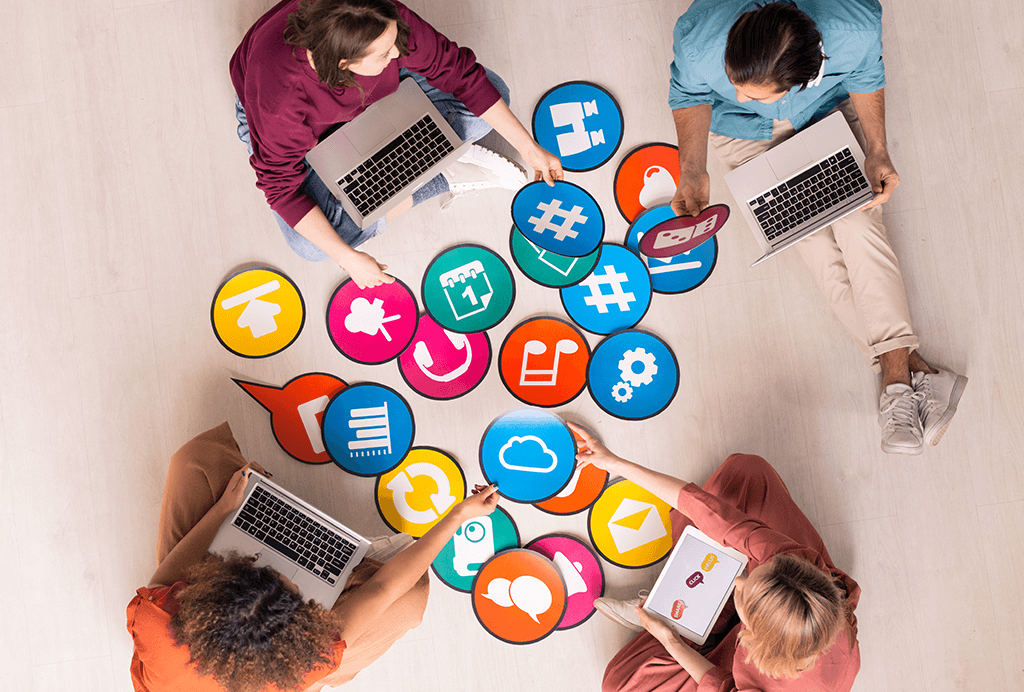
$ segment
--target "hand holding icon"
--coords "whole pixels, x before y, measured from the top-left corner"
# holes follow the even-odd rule
[[[611,472],[615,466],[625,460],[613,453],[599,440],[585,429],[571,422],[567,422],[568,427],[578,436],[576,461],[579,466],[593,465],[600,469]]]
[[[462,522],[474,518],[492,514],[497,507],[500,496],[497,491],[497,484],[487,485],[476,484],[471,491],[471,495],[458,504],[453,511],[457,513]]]

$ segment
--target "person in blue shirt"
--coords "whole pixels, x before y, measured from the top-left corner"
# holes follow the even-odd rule
[[[888,153],[885,129],[885,77],[882,49],[881,5],[875,0],[808,0],[756,3],[745,0],[696,0],[675,24],[669,100],[678,136],[681,178],[671,206],[679,215],[696,215],[709,205],[708,139],[730,171],[837,109],[842,111],[865,152],[865,172],[876,196],[868,205],[795,245],[841,322],[876,371],[882,374],[879,416],[884,452],[920,455],[926,443],[936,445],[951,421],[968,378],[929,366],[917,351],[920,343],[913,329],[899,263],[887,239],[881,208],[901,181]]]

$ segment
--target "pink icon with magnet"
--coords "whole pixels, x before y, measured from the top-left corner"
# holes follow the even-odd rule
[[[452,332],[439,325],[425,312],[420,318],[413,340],[399,358],[399,368],[403,377],[412,389],[426,398],[445,400],[460,397],[475,388],[483,379],[489,368],[491,360],[490,338],[484,332],[468,334]]]
[[[327,311],[327,328],[333,344],[343,355],[356,362],[364,364],[379,364],[394,359],[408,347],[416,330],[418,309],[415,298],[407,286],[399,280],[371,288],[361,289],[350,279],[342,283],[334,293],[329,303]]]

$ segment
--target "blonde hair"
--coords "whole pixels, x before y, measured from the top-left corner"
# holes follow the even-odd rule
[[[848,609],[844,593],[830,576],[805,559],[781,553],[765,564],[765,568],[746,582],[742,589],[741,602],[746,629],[741,632],[738,641],[748,650],[746,662],[754,664],[760,672],[773,678],[787,677],[796,678],[803,671],[812,667],[818,655],[832,647],[841,631],[848,627]]]

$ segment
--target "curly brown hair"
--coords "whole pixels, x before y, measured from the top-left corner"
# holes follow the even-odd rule
[[[279,573],[268,567],[255,567],[251,557],[231,554],[225,557],[212,554],[189,571],[187,580],[189,584],[177,594],[179,609],[170,622],[178,645],[189,646],[190,663],[196,663],[199,674],[213,675],[219,684],[231,692],[254,692],[274,683],[281,689],[300,689],[306,675],[318,664],[329,663],[333,639],[328,611],[313,601],[304,602],[298,593],[285,585]]]

